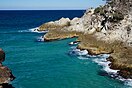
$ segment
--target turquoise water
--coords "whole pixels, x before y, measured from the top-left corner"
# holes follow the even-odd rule
[[[101,66],[99,66],[95,63],[92,60],[92,58],[86,59],[79,59],[78,56],[73,56],[68,54],[71,49],[72,46],[67,45],[76,39],[68,39],[59,41],[49,42],[36,42],[38,37],[43,35],[43,33],[34,33],[27,31],[20,32],[20,30],[27,30],[31,28],[36,27],[45,22],[58,19],[63,16],[72,18],[75,16],[79,17],[85,12],[83,11],[35,11],[29,11],[25,12],[21,11],[5,12],[1,11],[0,14],[1,18],[0,19],[0,46],[6,53],[6,60],[3,65],[6,65],[11,68],[13,73],[16,77],[16,78],[12,83],[12,85],[16,88],[128,88],[122,82],[118,81],[106,76],[102,76],[101,70]]]

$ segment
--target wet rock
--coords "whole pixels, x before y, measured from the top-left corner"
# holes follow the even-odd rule
[[[10,69],[7,67],[2,65],[2,63],[5,59],[5,54],[3,50],[1,48],[0,51],[0,87],[3,88],[14,88],[10,86],[12,85],[9,84],[11,80],[12,82],[15,78],[12,73]]]
[[[1,48],[0,51],[0,63],[2,63],[5,59],[5,54],[3,50]]]
[[[0,88],[16,88],[14,87],[10,84],[5,83],[5,84],[0,85]]]
[[[131,78],[132,80],[132,69],[130,70],[122,70],[118,71],[118,74],[124,78],[126,79]]]
[[[108,76],[108,73],[104,71],[98,71],[98,75],[103,76]]]

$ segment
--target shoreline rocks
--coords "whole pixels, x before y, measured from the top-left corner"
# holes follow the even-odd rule
[[[79,36],[81,33],[82,32],[70,31],[69,31],[58,29],[54,30],[49,30],[49,32],[44,35],[44,41],[48,41],[59,40],[70,38],[74,38]]]
[[[103,41],[99,41],[94,37],[90,35],[84,35],[79,38],[79,39],[81,43],[79,44],[77,48],[81,49],[82,50],[86,49],[87,51],[88,49],[89,54],[92,55],[108,54],[110,54],[110,57],[106,59],[112,63],[108,65],[110,66],[110,68],[114,70],[121,70],[117,72],[119,73],[118,74],[124,78],[131,78],[132,80],[132,58],[131,60],[132,55],[131,53],[132,49],[131,47],[127,48],[129,47],[126,48],[126,47],[122,42],[118,41],[116,41],[112,43],[107,43]]]
[[[74,18],[71,20],[67,18],[63,18],[57,21],[53,22],[49,22],[44,24],[39,27],[40,31],[45,30],[49,30],[49,31],[44,37],[45,40],[47,41],[51,41],[61,39],[76,37],[78,37],[78,41],[80,41],[80,43],[78,46],[79,49],[85,49],[89,51],[89,54],[97,55],[102,54],[110,54],[110,58],[108,59],[112,62],[110,65],[111,68],[117,70],[121,70],[117,73],[119,73],[119,75],[125,78],[132,78],[132,53],[131,55],[132,49],[132,14],[129,14],[132,12],[131,9],[128,9],[129,10],[128,13],[123,14],[125,13],[119,11],[119,5],[117,9],[116,6],[116,1],[115,3],[111,2],[112,3],[107,3],[106,5],[98,7],[99,8],[93,9],[88,9],[85,13],[81,18]],[[118,0],[117,0],[119,4],[123,2],[119,0]],[[126,10],[128,10],[127,9],[123,9]],[[114,1],[116,0],[111,0]]]
[[[12,82],[15,78],[12,73],[10,69],[7,67],[2,65],[2,63],[5,59],[5,53],[1,48],[0,51],[0,88],[14,88],[10,86],[12,85],[9,84],[11,80]]]

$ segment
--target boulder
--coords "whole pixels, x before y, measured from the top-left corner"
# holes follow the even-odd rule
[[[12,73],[10,69],[7,67],[2,65],[2,63],[5,59],[5,53],[1,48],[0,50],[0,88],[9,88],[7,87],[10,86],[8,85],[11,80],[12,82],[15,78]],[[9,87],[10,88],[11,88],[13,87]],[[5,86],[6,86],[6,87],[5,87]]]

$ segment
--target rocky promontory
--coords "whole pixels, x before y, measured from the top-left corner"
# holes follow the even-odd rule
[[[78,37],[78,41],[80,42],[77,48],[84,50],[84,49],[88,50],[89,54],[95,55],[102,54],[110,54],[110,56],[107,60],[111,61],[113,63],[109,64],[111,69],[119,70],[118,73],[121,76],[125,78],[132,78],[132,31],[132,0],[107,0],[107,2],[104,6],[100,6],[94,9],[92,8],[88,9],[81,18],[78,18],[76,17],[70,20],[71,19],[65,18],[61,18],[60,20],[53,22],[49,22],[44,24],[39,27],[39,31],[48,30],[50,31],[45,35],[44,34],[44,39],[47,41],[62,39],[76,37]]]
[[[5,59],[5,53],[1,48],[0,51],[0,88],[14,88],[9,84],[11,80],[12,82],[15,78],[12,73],[10,69],[7,67],[2,65],[2,63]]]

